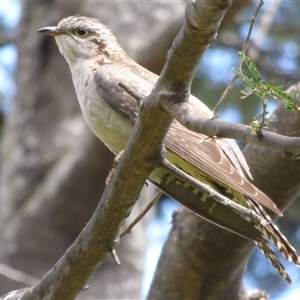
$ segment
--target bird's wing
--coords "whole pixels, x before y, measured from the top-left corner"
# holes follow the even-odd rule
[[[244,174],[245,172],[252,181],[253,179],[251,173],[250,174],[250,169],[247,163],[245,158],[240,149],[234,140],[230,139],[218,139],[217,141],[219,145],[235,167],[244,178]]]
[[[133,124],[135,123],[138,116],[138,105],[136,100],[132,97],[121,87],[117,84],[121,81],[125,84],[130,86],[133,90],[139,89],[139,85],[137,85],[137,80],[132,80],[128,77],[123,77],[122,68],[115,68],[115,74],[111,74],[111,65],[103,65],[95,74],[94,79],[96,88],[102,99],[114,110],[123,116]],[[114,85],[111,80],[119,78],[121,80],[116,80]],[[120,74],[117,73],[120,72]]]
[[[166,136],[164,143],[167,150],[181,157],[183,160],[215,179],[217,183],[221,183],[255,200],[277,214],[282,215],[272,200],[250,183],[234,166],[232,162],[237,160],[233,155],[227,144],[223,143],[221,148],[219,139],[213,138],[191,131],[184,127],[174,120]],[[112,65],[104,65],[95,73],[95,81],[96,87],[102,98],[107,104],[134,124],[136,120],[138,112],[138,106],[136,100],[131,97],[128,93],[118,86],[118,82],[122,82],[138,93],[147,95],[149,94],[157,78],[155,75],[149,72],[143,72],[135,74],[141,70],[133,66],[131,71],[128,66]],[[194,97],[191,97],[189,101],[196,113],[201,116],[206,117],[211,117],[212,113],[202,102]],[[226,147],[228,151],[223,152]],[[198,179],[202,176],[199,174]]]
[[[230,187],[248,197],[255,200],[262,205],[279,215],[282,215],[273,201],[253,185],[243,176],[237,171],[224,153],[222,149],[218,144],[218,139],[209,137],[189,130],[181,125],[176,121],[174,121],[169,130],[164,142],[167,149],[191,164],[191,165],[207,174],[216,181]],[[195,175],[196,171],[194,171],[191,175]]]
[[[96,88],[99,93],[104,101],[113,109],[119,113],[127,119],[133,124],[136,122],[138,115],[138,105],[137,101],[126,92],[123,88],[118,85],[119,82],[121,82],[132,89],[132,90],[141,95],[148,95],[152,89],[154,84],[146,80],[143,80],[141,76],[136,75],[134,72],[130,72],[127,67],[121,65],[117,65],[109,64],[110,65],[105,65],[99,68],[95,74],[94,79]]]

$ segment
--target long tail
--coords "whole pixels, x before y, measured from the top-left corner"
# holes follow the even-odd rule
[[[283,265],[281,263],[279,259],[275,253],[272,249],[268,241],[267,240],[263,240],[260,242],[255,242],[256,244],[267,258],[273,266],[286,281],[290,284],[292,283],[292,281],[285,269]]]
[[[280,263],[279,259],[272,249],[269,241],[270,239],[286,259],[294,263],[298,266],[300,266],[300,259],[299,255],[295,249],[288,241],[285,236],[281,233],[277,226],[273,223],[271,219],[262,207],[256,202],[248,198],[247,197],[247,202],[250,207],[259,215],[264,218],[267,222],[265,226],[258,224],[254,224],[255,228],[257,228],[262,234],[263,240],[255,242],[274,267],[287,282],[290,283],[292,282],[290,278],[282,264]]]

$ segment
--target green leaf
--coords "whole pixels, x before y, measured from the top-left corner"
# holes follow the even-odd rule
[[[290,111],[300,111],[300,106],[296,105],[300,99],[300,91],[297,95],[296,100],[293,99],[288,92],[282,90],[282,86],[275,85],[275,81],[266,82],[261,74],[258,69],[248,56],[241,52],[238,52],[241,58],[247,69],[245,70],[241,68],[234,69],[235,73],[244,81],[244,85],[241,92],[244,95],[240,98],[244,99],[253,94],[258,96],[261,100],[262,104],[265,105],[266,99],[271,98],[278,100],[282,100],[285,106],[285,110]]]

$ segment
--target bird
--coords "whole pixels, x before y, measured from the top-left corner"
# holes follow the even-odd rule
[[[68,63],[76,93],[83,116],[93,132],[116,156],[124,149],[129,139],[134,125],[138,117],[138,102],[117,84],[121,82],[139,94],[148,95],[157,81],[158,76],[147,70],[130,58],[118,43],[116,38],[107,27],[97,19],[78,15],[63,18],[56,26],[43,27],[37,31],[54,37],[61,53]],[[189,130],[174,119],[164,140],[164,146],[166,150],[166,158],[177,167],[198,180],[208,185],[213,189],[254,212],[264,220],[264,224],[258,224],[244,217],[249,224],[243,220],[243,227],[231,222],[215,209],[213,201],[203,200],[200,196],[195,200],[185,199],[176,195],[165,181],[173,181],[159,169],[151,173],[149,180],[164,192],[198,215],[217,225],[254,241],[279,273],[287,282],[292,283],[290,278],[271,246],[270,241],[275,245],[285,258],[300,266],[300,258],[297,252],[284,236],[273,222],[267,212],[268,209],[279,216],[283,215],[271,199],[250,182],[251,174],[245,159],[234,140],[210,137]],[[195,113],[201,117],[210,118],[214,116],[212,111],[201,101],[190,94],[188,102],[192,107]],[[227,208],[226,214],[231,213]]]

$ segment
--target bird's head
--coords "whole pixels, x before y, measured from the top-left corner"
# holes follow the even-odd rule
[[[88,59],[102,59],[106,62],[110,62],[117,52],[121,56],[124,52],[118,44],[116,39],[107,27],[98,20],[94,18],[87,17],[76,15],[77,16],[72,16],[62,19],[57,26],[49,27],[44,27],[38,30],[38,32],[54,36],[60,51],[70,65],[76,61]]]

